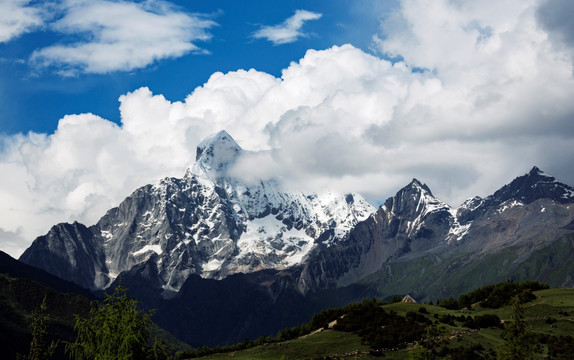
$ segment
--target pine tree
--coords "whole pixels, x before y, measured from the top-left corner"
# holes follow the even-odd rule
[[[150,334],[151,312],[141,313],[137,308],[137,300],[128,297],[126,293],[127,289],[121,285],[116,287],[112,295],[107,294],[102,306],[93,307],[90,311],[88,319],[77,316],[75,328],[77,335],[75,342],[66,344],[66,352],[75,359],[82,360],[87,359],[96,360],[162,359],[167,358],[167,350],[156,340],[151,348],[148,344]]]
[[[517,298],[513,304],[513,310],[512,321],[505,324],[502,338],[506,341],[496,349],[497,359],[502,360],[526,360],[535,359],[541,348],[537,340],[535,335],[531,332],[531,328],[524,322],[524,312]]]

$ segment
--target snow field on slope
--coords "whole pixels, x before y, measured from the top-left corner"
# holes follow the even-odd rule
[[[280,266],[285,267],[296,264],[310,251],[314,243],[314,239],[306,234],[303,229],[297,230],[294,226],[290,229],[271,214],[263,218],[255,219],[247,223],[247,228],[240,238],[237,243],[239,250],[239,257],[245,257],[250,254],[256,254],[266,256],[272,254],[278,255],[282,260]]]

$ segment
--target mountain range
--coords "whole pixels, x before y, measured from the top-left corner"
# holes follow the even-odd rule
[[[123,272],[146,263],[153,263],[158,274],[155,281],[163,290],[163,296],[167,298],[178,292],[189,275],[195,274],[208,279],[222,279],[232,274],[253,272],[265,269],[284,269],[300,263],[317,241],[329,244],[339,242],[347,236],[351,228],[371,214],[375,209],[359,195],[309,194],[283,192],[276,181],[259,181],[247,186],[225,175],[228,167],[244,152],[229,135],[223,131],[203,141],[198,147],[196,162],[181,179],[167,178],[154,185],[145,186],[137,190],[117,207],[110,210],[95,225],[88,227],[78,223],[56,225],[45,236],[39,237],[20,259],[90,289],[105,289]]]
[[[229,170],[245,151],[223,130],[206,139],[198,146],[196,160],[182,178],[168,178],[136,190],[117,207],[109,210],[95,225],[87,226],[79,223],[55,225],[47,234],[37,238],[18,260],[96,292],[113,287],[121,281],[145,308],[156,308],[155,322],[181,339],[195,345],[227,344],[276,332],[281,329],[305,321],[315,312],[329,306],[338,306],[367,297],[387,298],[408,293],[420,302],[461,294],[481,285],[508,279],[518,280],[531,279],[562,287],[574,286],[574,266],[570,260],[574,254],[574,189],[535,167],[486,198],[473,197],[455,209],[435,197],[428,186],[415,179],[376,209],[358,194],[307,194],[284,190],[277,180],[261,180],[245,183],[231,176]]]

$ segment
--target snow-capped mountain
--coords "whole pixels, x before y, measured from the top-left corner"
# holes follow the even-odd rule
[[[101,289],[117,284],[119,275],[144,307],[157,309],[155,321],[181,339],[197,345],[227,344],[268,334],[304,321],[319,309],[372,297],[383,298],[410,293],[419,301],[459,295],[479,286],[509,279],[542,281],[554,286],[574,286],[574,189],[545,174],[536,167],[485,198],[473,197],[455,209],[435,197],[428,186],[414,179],[376,210],[358,195],[306,194],[283,191],[276,181],[266,181],[244,184],[227,173],[244,152],[226,132],[220,132],[198,145],[196,161],[181,178],[167,178],[137,190],[90,228],[78,223],[56,225],[47,234],[36,239],[20,260],[88,288]]]
[[[502,212],[506,209],[516,206],[520,206],[527,205],[539,199],[549,199],[556,203],[565,204],[574,202],[574,188],[568,185],[561,183],[555,178],[542,172],[538,167],[533,167],[529,173],[515,179],[510,183],[504,186],[491,195],[486,198],[475,197],[467,200],[457,211],[457,216],[463,224],[470,223],[476,218],[482,215],[489,209],[495,208]]]
[[[153,185],[148,185],[138,189],[117,207],[110,210],[93,226],[87,227],[80,224],[60,224],[53,227],[47,235],[38,238],[20,259],[66,279],[92,289],[105,289],[120,274],[144,263],[154,263],[157,269],[157,280],[168,296],[176,292],[192,273],[206,278],[221,279],[231,274],[252,272],[264,269],[283,269],[300,263],[318,243],[333,244],[344,240],[355,225],[369,216],[375,209],[358,194],[306,194],[283,191],[276,181],[270,180],[246,185],[229,176],[226,172],[242,154],[243,150],[224,130],[204,140],[198,145],[196,161],[186,172],[184,178],[166,178]]]
[[[329,288],[347,286],[378,270],[386,263],[394,261],[410,254],[420,254],[446,243],[451,232],[458,231],[459,225],[450,206],[436,198],[428,187],[415,178],[409,184],[397,192],[395,196],[390,198],[364,221],[358,224],[351,232],[348,240],[328,249],[317,249],[303,271],[300,287],[304,289]]]
[[[486,198],[475,197],[466,201],[458,208],[453,208],[436,198],[428,187],[416,179],[400,190],[366,220],[358,224],[351,232],[348,239],[329,249],[317,249],[306,264],[300,280],[303,289],[334,288],[348,286],[390,269],[396,264],[423,263],[431,275],[429,279],[416,284],[419,294],[428,294],[425,287],[436,282],[445,289],[444,274],[438,274],[433,271],[434,262],[452,261],[449,270],[466,265],[510,249],[520,249],[521,257],[513,266],[505,265],[507,271],[501,268],[502,279],[537,251],[551,244],[562,236],[572,232],[574,225],[574,188],[563,184],[535,167],[529,173],[519,177]],[[387,289],[372,290],[374,296],[388,294],[398,284],[390,283],[385,285]],[[405,272],[403,276],[416,278],[414,273]],[[569,276],[561,276],[561,283],[568,280]],[[458,265],[454,259],[461,259]]]

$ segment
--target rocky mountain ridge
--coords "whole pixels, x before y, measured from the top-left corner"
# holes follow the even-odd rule
[[[351,232],[347,240],[332,248],[315,251],[302,274],[302,280],[312,288],[328,289],[345,287],[363,281],[374,274],[384,275],[390,264],[407,263],[427,260],[431,278],[416,284],[418,297],[430,296],[427,286],[432,283],[444,283],[444,273],[437,274],[432,271],[433,263],[442,263],[453,271],[510,248],[518,248],[521,254],[517,264],[563,236],[572,233],[574,229],[574,188],[559,182],[535,167],[529,173],[519,177],[484,199],[476,197],[466,201],[456,210],[434,197],[428,187],[415,179],[391,198],[366,220],[358,224]],[[389,279],[382,288],[371,289],[370,296],[387,296],[394,291]],[[557,285],[572,286],[574,282],[568,275],[574,268],[569,266],[564,268],[564,279]]]
[[[473,197],[455,209],[435,197],[428,186],[415,178],[376,210],[357,194],[304,194],[283,191],[279,183],[271,180],[245,184],[230,176],[228,170],[244,152],[227,133],[221,132],[199,144],[196,161],[183,178],[167,178],[139,189],[90,227],[77,223],[56,225],[47,234],[36,239],[20,260],[88,288],[99,290],[117,284],[119,276],[145,307],[157,309],[157,322],[178,337],[195,345],[231,343],[273,332],[302,321],[318,310],[372,297],[382,298],[409,293],[419,301],[458,295],[483,285],[509,279],[542,281],[554,286],[574,286],[574,265],[570,260],[574,253],[574,188],[559,182],[536,167],[485,198]],[[214,324],[214,318],[227,319],[226,332]]]
[[[317,242],[332,244],[343,240],[353,226],[373,212],[374,208],[358,194],[309,194],[286,192],[273,180],[246,185],[226,175],[227,168],[244,152],[227,133],[223,131],[199,143],[196,161],[181,179],[167,178],[154,185],[148,185],[138,189],[117,207],[110,210],[93,226],[89,227],[77,223],[56,225],[45,236],[39,237],[21,257],[21,261],[31,264],[90,289],[106,289],[121,272],[150,261],[154,262],[166,297],[177,292],[189,275],[196,274],[206,278],[221,279],[231,274],[252,272],[265,269],[283,269],[300,263]]]

